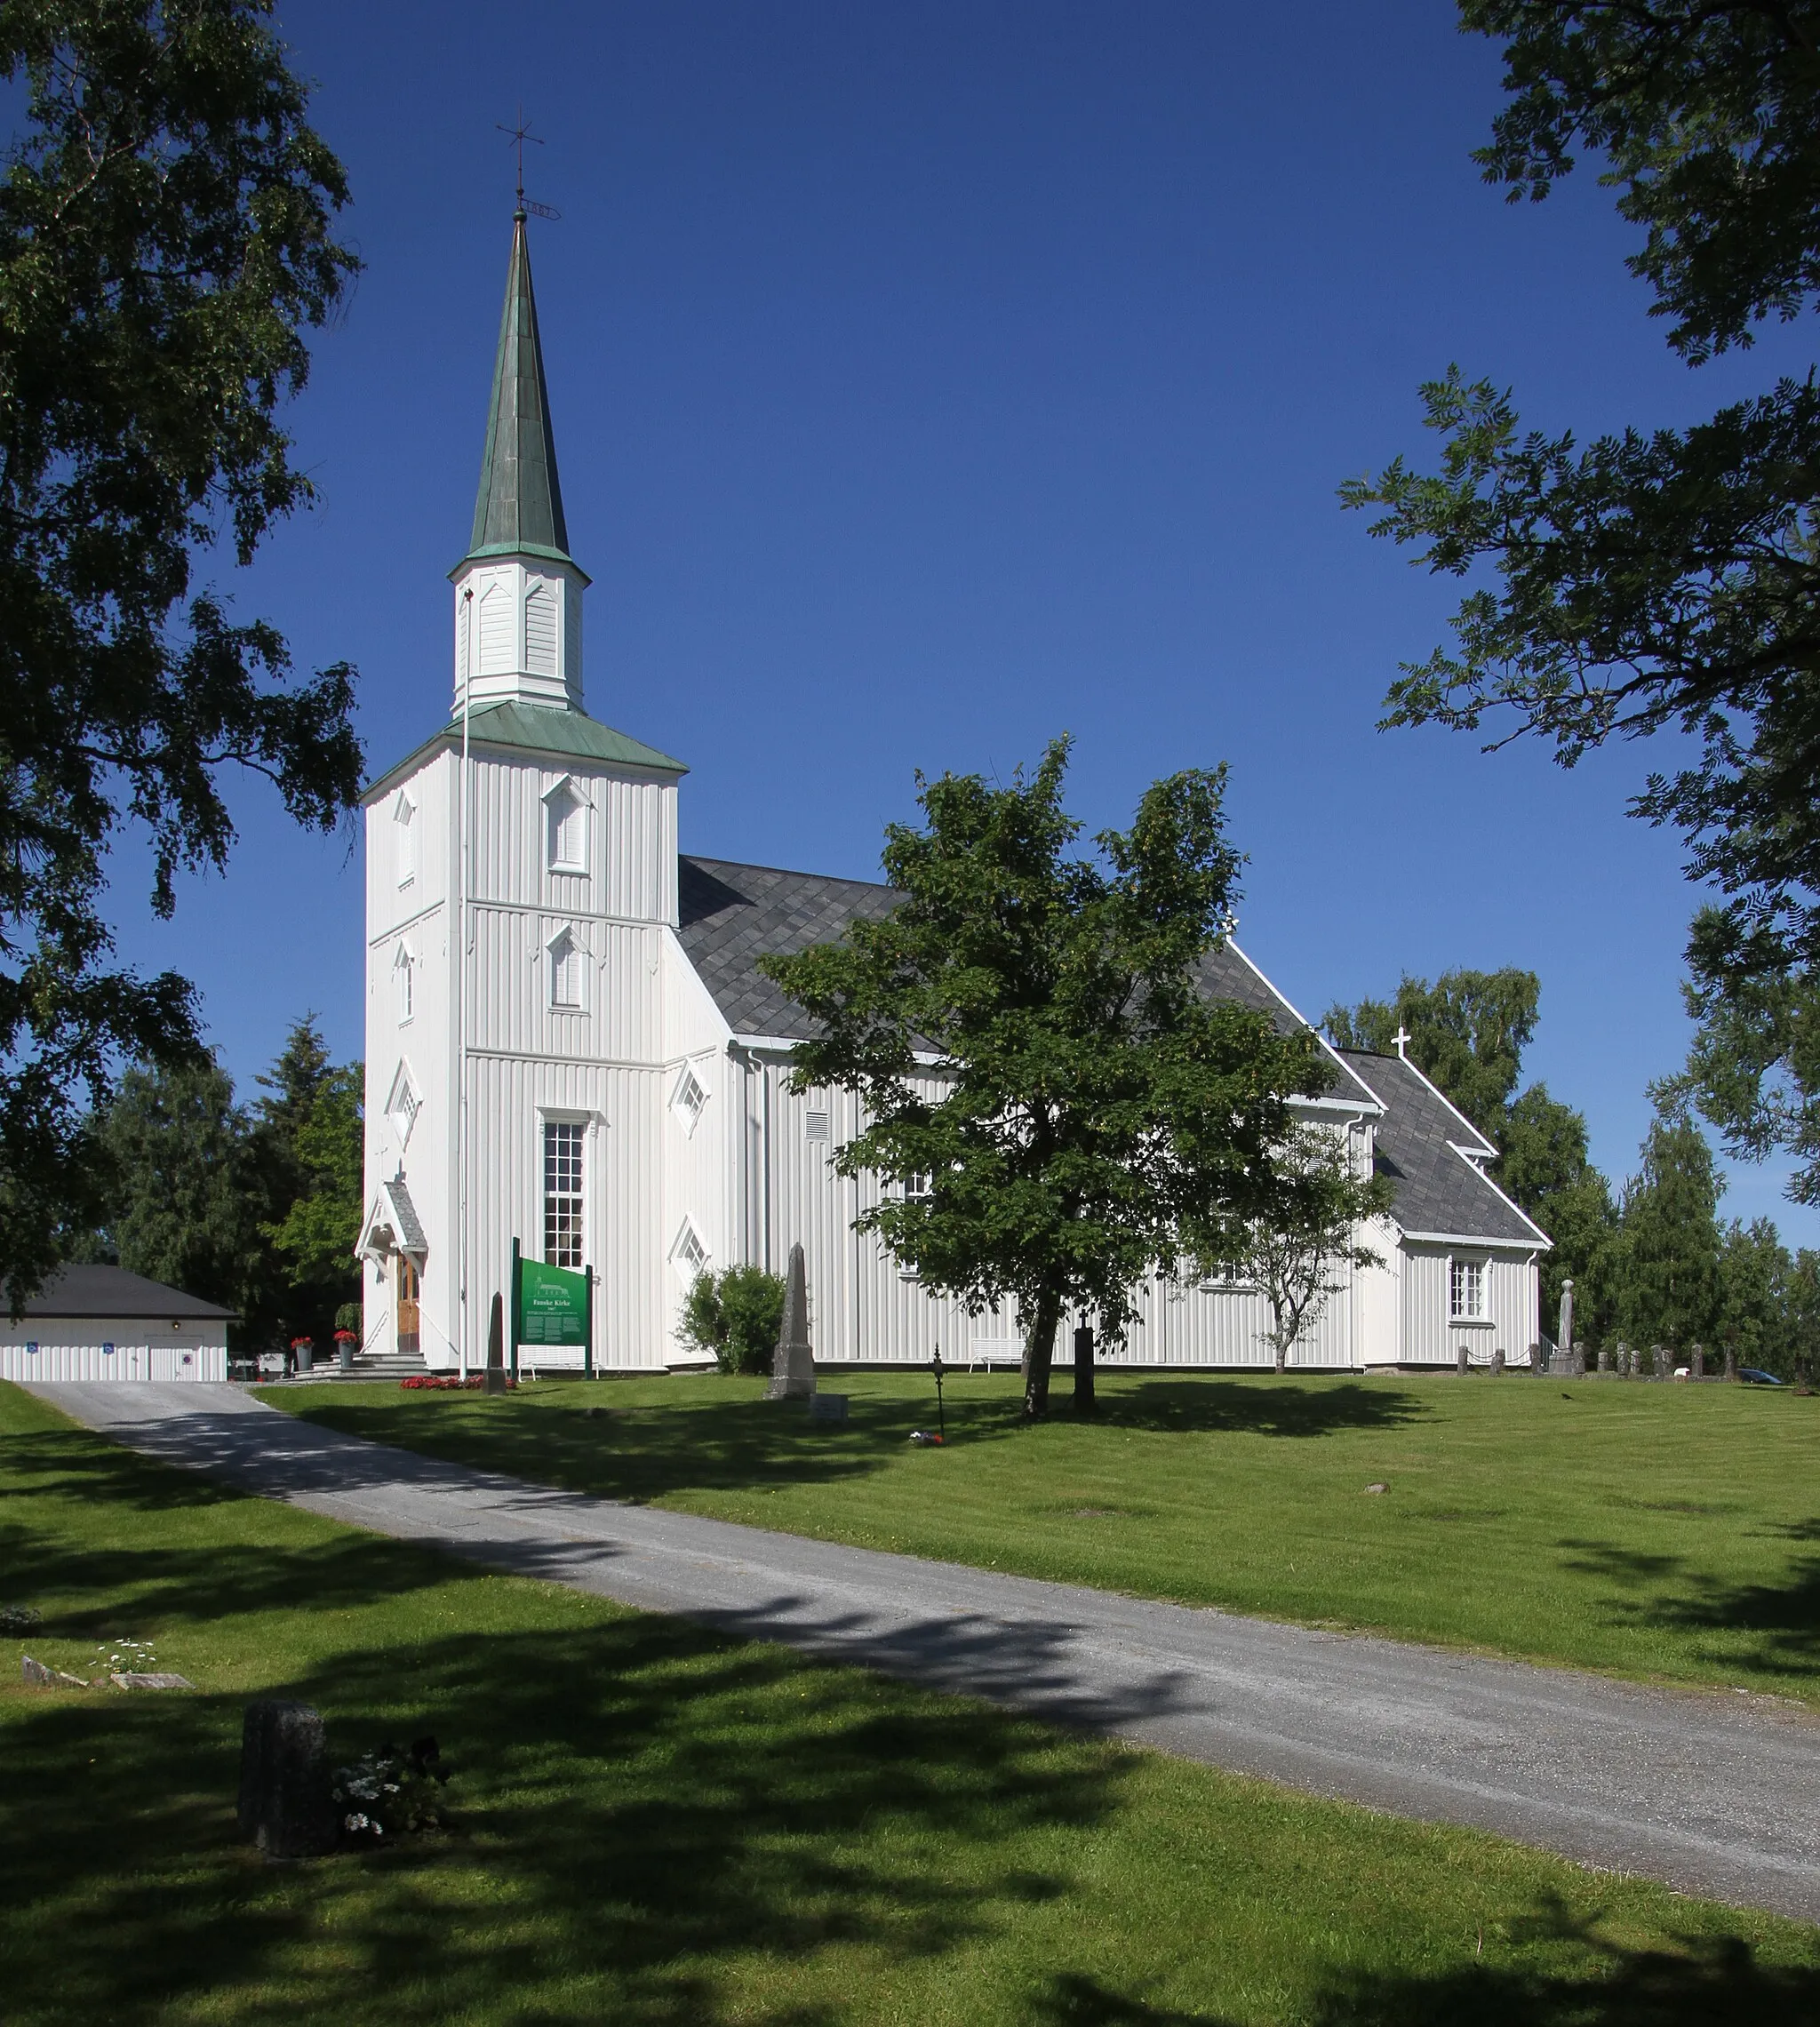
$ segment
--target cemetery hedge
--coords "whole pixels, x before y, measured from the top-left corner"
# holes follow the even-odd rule
[[[43,1624],[7,1641],[0,1716],[0,1983],[9,2027],[116,2019],[168,2026],[326,2019],[360,2023],[1602,2023],[1786,2022],[1820,2010],[1820,1950],[1810,1929],[1585,1870],[1472,1831],[1404,1823],[1183,1764],[454,1561],[224,1489],[118,1449],[0,1385],[0,1511],[7,1602],[36,1605]],[[303,1864],[272,1867],[232,1840],[240,1709],[250,1696],[283,1692],[322,1707],[336,1752],[433,1731],[457,1768],[448,1831]],[[20,1649],[80,1671],[100,1638],[145,1638],[197,1693],[159,1696],[20,1688]]]
[[[709,1377],[539,1384],[507,1404],[371,1387],[270,1390],[275,1403],[350,1432],[564,1486],[834,1540],[1327,1626],[1351,1627],[1665,1682],[1757,1690],[1820,1702],[1820,1399],[1735,1385],[1530,1378],[1217,1377],[1116,1372],[1102,1370],[1097,1419],[1019,1427],[1016,1376],[955,1375],[947,1381],[949,1446],[938,1451],[909,1445],[909,1430],[934,1421],[933,1385],[922,1372],[823,1372],[852,1402],[846,1427],[809,1424],[797,1409],[762,1401],[762,1382]]]

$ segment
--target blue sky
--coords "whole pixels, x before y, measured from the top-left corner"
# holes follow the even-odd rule
[[[1589,172],[1540,207],[1506,205],[1469,162],[1501,100],[1494,46],[1459,36],[1442,0],[1255,9],[1201,0],[904,0],[355,6],[327,0],[280,17],[355,191],[345,229],[368,266],[289,418],[321,506],[280,531],[245,573],[212,558],[212,580],[285,631],[301,666],[348,658],[362,670],[361,728],[375,772],[423,738],[449,711],[448,571],[466,543],[508,243],[512,161],[497,125],[522,104],[547,144],[529,151],[527,186],[563,217],[535,228],[534,259],[571,545],[590,573],[587,701],[594,714],[685,759],[684,849],[861,876],[875,871],[882,825],[912,811],[913,769],[1008,771],[1063,729],[1076,737],[1072,802],[1090,827],[1122,821],[1147,782],[1182,765],[1230,762],[1233,834],[1249,857],[1240,940],[1305,1013],[1455,965],[1534,967],[1545,989],[1529,1072],[1587,1113],[1600,1164],[1623,1176],[1648,1120],[1644,1085],[1683,1057],[1679,956],[1692,903],[1677,842],[1622,813],[1660,749],[1625,748],[1562,773],[1537,748],[1484,755],[1460,736],[1375,730],[1386,682],[1440,640],[1459,587],[1426,579],[1336,505],[1338,481],[1423,445],[1416,387],[1453,362],[1514,387],[1524,417],[1549,429],[1685,423],[1808,355],[1790,332],[1695,374],[1672,358],[1621,259],[1632,241]],[[122,950],[197,979],[212,1037],[238,1079],[251,1078],[308,1007],[345,1056],[361,1049],[361,893],[352,841],[305,839],[251,781],[233,787],[242,838],[228,877],[187,883],[172,925],[145,917],[132,853],[121,857]],[[1815,1243],[1820,1223],[1781,1201],[1776,1172],[1735,1168],[1727,1207]]]

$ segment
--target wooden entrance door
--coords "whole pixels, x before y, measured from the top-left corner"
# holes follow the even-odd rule
[[[397,1258],[396,1295],[396,1341],[398,1353],[416,1356],[420,1353],[419,1276],[415,1264],[401,1254]]]

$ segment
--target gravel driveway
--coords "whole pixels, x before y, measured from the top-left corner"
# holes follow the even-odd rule
[[[31,1390],[79,1421],[134,1448],[336,1520],[655,1611],[681,1613],[731,1634],[764,1639],[1405,1816],[1474,1825],[1598,1866],[1652,1876],[1687,1891],[1820,1921],[1820,1725],[1796,1708],[1752,1695],[1658,1691],[1570,1672],[1301,1628],[854,1548],[545,1488],[345,1437],[272,1409],[232,1385],[37,1385]]]

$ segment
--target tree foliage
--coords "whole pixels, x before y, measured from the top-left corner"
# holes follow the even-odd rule
[[[761,963],[815,1018],[818,1036],[797,1050],[795,1087],[836,1086],[860,1095],[867,1123],[834,1158],[839,1173],[881,1177],[885,1193],[858,1218],[930,1286],[958,1297],[977,1311],[1015,1298],[1026,1333],[1026,1413],[1045,1413],[1055,1334],[1066,1311],[1091,1315],[1103,1342],[1121,1343],[1135,1317],[1131,1289],[1149,1273],[1237,1257],[1252,1223],[1281,1215],[1308,1186],[1275,1161],[1293,1126],[1292,1100],[1323,1091],[1329,1076],[1312,1033],[1279,1033],[1266,1015],[1202,994],[1200,968],[1229,920],[1240,861],[1223,830],[1223,772],[1186,770],[1152,786],[1128,831],[1099,833],[1091,858],[1070,854],[1081,826],[1062,808],[1066,740],[1006,786],[966,775],[918,782],[924,824],[889,828],[883,870],[903,899],[887,919],[853,923],[844,941]]]
[[[332,1064],[312,1016],[293,1025],[273,1069],[259,1080],[266,1094],[252,1109],[236,1102],[230,1078],[213,1060],[131,1066],[84,1136],[98,1162],[98,1187],[107,1209],[99,1228],[65,1241],[68,1253],[115,1258],[129,1270],[233,1308],[240,1318],[234,1342],[257,1352],[303,1334],[326,1344],[339,1307],[360,1295],[354,1250],[361,1217],[363,1137],[360,1065]]]
[[[1642,1146],[1640,1170],[1625,1189],[1622,1210],[1622,1261],[1618,1322],[1623,1336],[1639,1345],[1662,1344],[1684,1350],[1696,1342],[1713,1345],[1720,1321],[1721,1297],[1721,1234],[1716,1213],[1720,1184],[1711,1147],[1690,1118],[1670,1112],[1658,1113]]]
[[[1522,1053],[1532,1038],[1539,1005],[1540,981],[1533,972],[1506,967],[1495,972],[1459,970],[1442,974],[1433,984],[1405,974],[1392,1002],[1363,1001],[1353,1007],[1335,1005],[1325,1017],[1326,1030],[1337,1045],[1394,1056],[1398,1032],[1406,1033],[1409,1055],[1480,1130],[1493,1137],[1503,1125],[1521,1074]]]
[[[267,625],[234,623],[219,596],[194,580],[197,556],[224,535],[243,564],[272,523],[311,497],[275,414],[307,376],[305,333],[331,315],[357,263],[330,227],[347,193],[341,167],[306,121],[306,90],[287,67],[264,0],[6,0],[0,6],[0,70],[19,92],[19,128],[0,188],[0,1265],[15,1304],[58,1257],[59,1235],[99,1209],[83,1127],[84,1102],[104,1103],[119,1059],[201,1063],[190,987],[172,974],[148,979],[113,965],[103,904],[105,853],[128,826],[149,839],[154,907],[170,913],[179,870],[220,868],[235,834],[219,778],[230,763],[267,777],[298,822],[327,831],[355,805],[361,765],[346,666],[293,682],[283,642]]]
[[[1276,1154],[1281,1166],[1297,1179],[1298,1190],[1248,1228],[1235,1268],[1257,1281],[1271,1316],[1266,1336],[1278,1373],[1284,1371],[1290,1351],[1318,1322],[1330,1297],[1345,1290],[1348,1270],[1383,1265],[1383,1256],[1361,1235],[1369,1220],[1389,1209],[1393,1190],[1388,1177],[1361,1175],[1347,1131],[1312,1123],[1294,1126]]]
[[[1724,901],[1703,914],[1688,948],[1704,1029],[1694,1089],[1735,1152],[1784,1145],[1804,1164],[1800,1194],[1820,1197],[1820,1152],[1813,1145],[1811,1052],[1794,1045],[1777,983],[1811,999],[1820,942],[1820,385],[1790,377],[1685,430],[1624,431],[1591,443],[1522,428],[1510,393],[1453,369],[1422,389],[1427,424],[1441,440],[1438,471],[1418,472],[1402,459],[1341,489],[1348,507],[1381,509],[1372,532],[1413,546],[1432,571],[1486,579],[1457,610],[1454,644],[1406,666],[1389,693],[1386,722],[1542,737],[1568,767],[1606,740],[1678,730],[1694,738],[1699,757],[1676,772],[1653,774],[1632,809],[1688,839],[1690,875],[1716,883]],[[1620,212],[1645,235],[1629,266],[1650,287],[1671,346],[1693,365],[1752,340],[1759,323],[1806,313],[1820,272],[1820,10],[1742,0],[1461,0],[1463,25],[1504,41],[1509,99],[1477,161],[1513,200],[1543,198],[1584,147],[1601,154]]]

